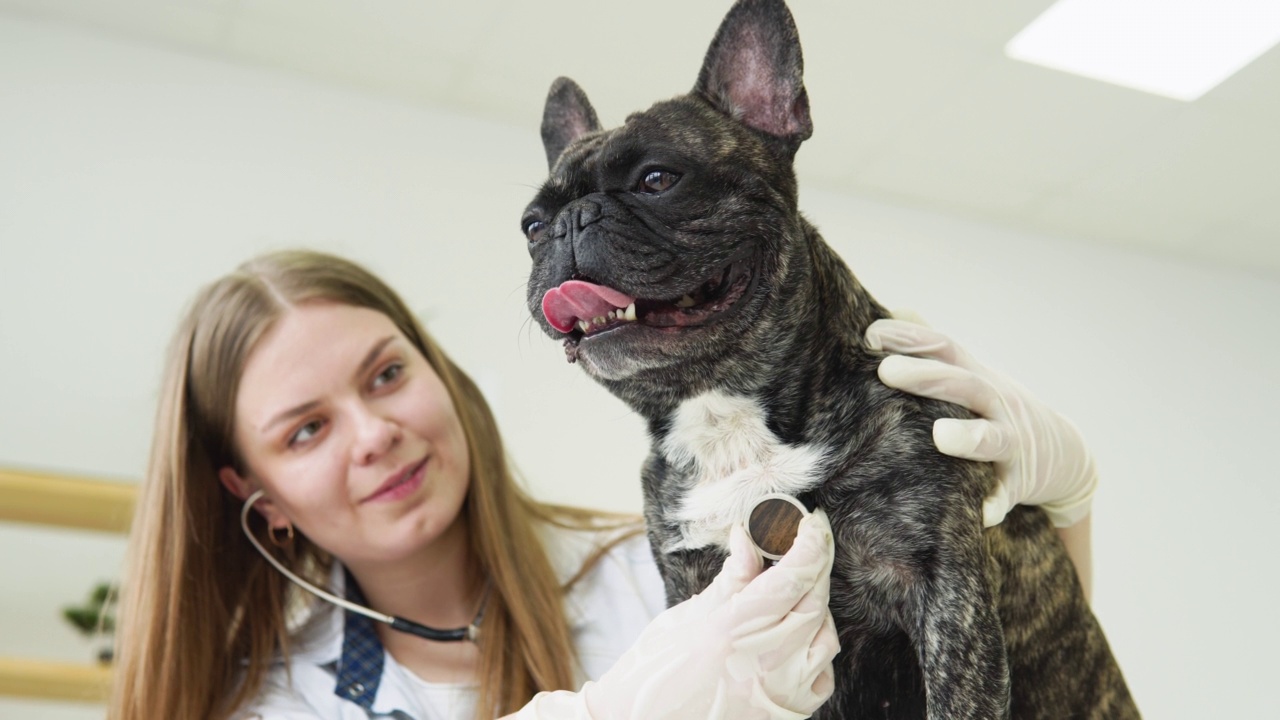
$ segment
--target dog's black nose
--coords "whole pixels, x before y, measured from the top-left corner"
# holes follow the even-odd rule
[[[580,232],[603,217],[603,210],[600,204],[594,200],[586,198],[582,198],[565,207],[558,215],[552,231],[553,236],[559,238]]]
[[[601,206],[597,202],[587,199],[581,199],[576,205],[574,209],[575,221],[576,229],[580,230],[597,221],[601,218],[603,214]]]

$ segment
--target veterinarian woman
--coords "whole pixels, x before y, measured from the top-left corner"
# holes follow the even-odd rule
[[[131,535],[109,718],[459,718],[577,719],[796,718],[810,714],[831,693],[831,659],[839,648],[827,606],[832,549],[829,526],[820,512],[804,522],[792,550],[767,572],[738,530],[723,570],[706,592],[665,611],[660,580],[636,521],[535,503],[513,483],[492,416],[475,386],[431,341],[395,294],[366,270],[334,256],[294,251],[259,257],[201,291],[174,339],[164,377],[152,453]],[[1009,502],[1055,500],[1077,514],[1091,493],[1046,473],[1046,464],[1018,460],[1051,437],[1030,428],[1024,394],[976,365],[924,328],[892,322],[868,340],[887,350],[910,345],[925,357],[886,375],[887,382],[944,392],[992,419],[938,431],[956,453],[999,459],[1012,480],[987,514],[997,522]],[[398,626],[317,600],[270,563],[267,554],[289,572]],[[1077,434],[1055,447],[1090,467]]]

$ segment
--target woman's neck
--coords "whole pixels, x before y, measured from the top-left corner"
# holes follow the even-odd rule
[[[398,616],[442,630],[465,627],[474,620],[485,591],[486,579],[470,544],[464,515],[423,551],[391,563],[349,565],[348,569],[356,580],[370,607],[380,612]],[[379,624],[377,630],[384,647],[397,661],[425,680],[437,682],[465,682],[474,680],[478,653],[472,642],[435,642],[409,635]]]

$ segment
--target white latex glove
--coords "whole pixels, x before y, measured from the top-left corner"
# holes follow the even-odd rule
[[[1015,381],[976,362],[965,350],[945,336],[919,323],[885,319],[871,323],[865,334],[865,343],[873,350],[916,356],[892,355],[883,359],[877,372],[884,384],[913,394],[954,403],[970,410],[982,418],[965,420],[943,418],[935,421],[933,439],[940,452],[957,457],[996,463],[1000,483],[984,503],[984,526],[998,525],[1012,507],[1019,504],[1040,505],[1058,528],[1072,525],[1088,515],[1098,479],[1095,462],[1077,428],[1070,421],[1042,403]]]
[[[519,720],[796,720],[810,716],[830,695],[834,687],[832,661],[840,646],[828,604],[834,548],[829,521],[819,510],[802,522],[792,547],[775,566],[761,572],[761,560],[741,527],[734,527],[730,537],[730,554],[718,576],[702,593],[664,611],[649,624],[635,643],[603,677],[578,691],[541,692],[514,717]]]

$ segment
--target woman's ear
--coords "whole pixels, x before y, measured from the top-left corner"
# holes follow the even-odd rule
[[[220,481],[227,490],[233,495],[241,500],[245,500],[251,495],[254,490],[250,482],[241,476],[231,466],[221,468],[218,472],[218,476]]]
[[[257,489],[249,479],[242,476],[232,467],[228,466],[219,469],[218,476],[221,483],[232,495],[243,501],[248,499]],[[254,505],[254,509],[266,520],[269,527],[274,528],[283,528],[291,523],[267,496],[263,496]]]

